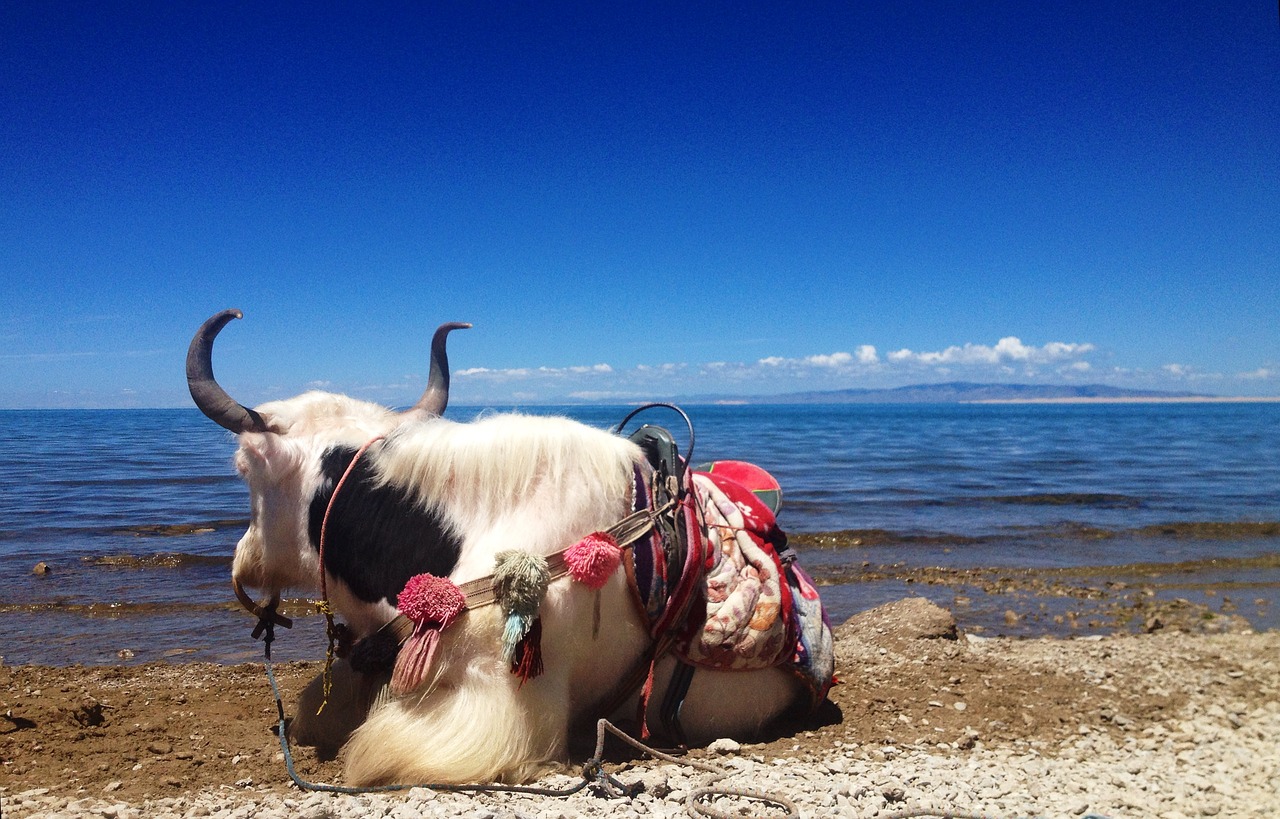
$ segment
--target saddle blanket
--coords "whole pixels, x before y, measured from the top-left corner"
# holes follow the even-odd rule
[[[828,619],[814,584],[796,562],[796,554],[787,547],[785,533],[778,527],[773,510],[753,491],[715,470],[685,473],[692,491],[687,494],[685,513],[688,549],[681,578],[667,577],[671,557],[658,536],[636,544],[631,575],[640,598],[641,607],[651,625],[676,630],[673,652],[690,664],[722,670],[752,670],[776,666],[788,667],[807,683],[815,707],[825,698],[834,677],[833,639]],[[687,609],[683,623],[664,623],[666,610],[672,606]],[[681,589],[687,589],[691,599],[680,601]],[[692,571],[701,577],[685,576]]]

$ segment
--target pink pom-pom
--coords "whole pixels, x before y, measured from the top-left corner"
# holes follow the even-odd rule
[[[427,676],[443,630],[449,626],[466,608],[465,594],[451,580],[423,572],[410,578],[398,596],[397,607],[403,615],[415,623],[413,632],[401,650],[394,668],[391,683],[392,692],[402,694],[416,688]]]
[[[564,560],[572,578],[594,590],[600,589],[620,564],[622,551],[613,537],[605,532],[595,532],[587,536],[564,552]]]
[[[412,576],[399,594],[396,606],[403,615],[418,624],[436,624],[442,627],[449,625],[465,608],[465,595],[451,580],[427,573]]]

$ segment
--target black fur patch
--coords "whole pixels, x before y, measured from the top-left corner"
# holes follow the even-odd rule
[[[333,505],[327,525],[324,561],[329,573],[345,582],[355,596],[368,603],[385,599],[395,605],[397,596],[410,577],[423,572],[447,578],[457,564],[462,549],[459,540],[447,533],[438,515],[423,509],[402,488],[387,486],[375,488],[372,476],[372,459],[376,457],[376,450],[370,450],[356,464]],[[355,448],[337,447],[326,451],[321,458],[322,484],[309,509],[309,532],[312,545],[318,550],[325,512],[338,482],[356,454]]]

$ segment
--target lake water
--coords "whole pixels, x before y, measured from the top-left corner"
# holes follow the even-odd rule
[[[784,489],[780,522],[800,545],[801,559],[821,583],[834,621],[894,597],[923,592],[946,606],[957,592],[946,587],[913,588],[901,579],[861,579],[878,567],[1006,567],[1051,570],[1099,567],[1099,576],[1130,576],[1135,565],[1164,564],[1179,572],[1228,583],[1255,606],[1241,612],[1259,628],[1275,627],[1280,549],[1280,404],[1121,404],[1117,405],[919,405],[685,406],[697,427],[694,460],[747,459],[773,472]],[[160,659],[254,660],[262,650],[247,637],[252,620],[234,603],[229,586],[230,555],[248,520],[247,493],[231,466],[235,439],[193,410],[126,411],[0,411],[0,651],[7,663],[108,663]],[[308,616],[276,642],[276,657],[316,658],[323,655],[323,621]],[[594,426],[611,427],[629,411],[624,407],[535,407],[526,412],[567,414]],[[684,443],[683,421],[665,410],[652,410],[636,420],[670,427]],[[975,622],[1004,609],[995,602],[965,610]],[[451,406],[449,416],[464,421],[478,409]],[[52,568],[45,576],[31,573],[41,560]]]

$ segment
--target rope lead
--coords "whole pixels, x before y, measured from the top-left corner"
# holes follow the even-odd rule
[[[333,609],[327,598],[315,603],[317,611],[325,616],[326,624],[327,645],[325,662],[322,674],[322,684],[323,694],[321,702],[316,712],[317,717],[322,714],[327,704],[332,688],[332,668],[335,658],[339,634],[337,626],[335,622]]]
[[[741,810],[727,812],[710,805],[710,801],[718,797],[734,797],[762,803],[785,811],[784,819],[800,819],[799,810],[793,802],[780,796],[741,789],[711,787],[714,783],[730,775],[729,771],[695,760],[676,757],[657,750],[631,737],[604,718],[597,721],[597,744],[593,756],[584,763],[581,773],[581,781],[572,786],[560,789],[525,786],[485,784],[461,785],[437,783],[402,784],[367,787],[356,787],[313,783],[303,779],[297,772],[287,733],[287,721],[282,697],[270,656],[270,647],[274,637],[274,623],[264,616],[254,634],[261,634],[264,644],[264,666],[274,699],[278,718],[276,731],[289,777],[301,790],[349,795],[395,792],[421,788],[445,792],[507,793],[558,798],[569,797],[590,786],[613,798],[634,798],[645,789],[642,781],[628,786],[606,771],[603,763],[606,734],[610,733],[636,750],[657,760],[694,768],[715,775],[708,783],[690,792],[684,801],[690,813],[716,819],[735,819],[743,814]],[[914,817],[939,817],[943,819],[994,819],[990,815],[920,809],[908,809],[887,815],[886,819],[910,819]],[[1082,819],[1107,819],[1102,816],[1090,814]]]

